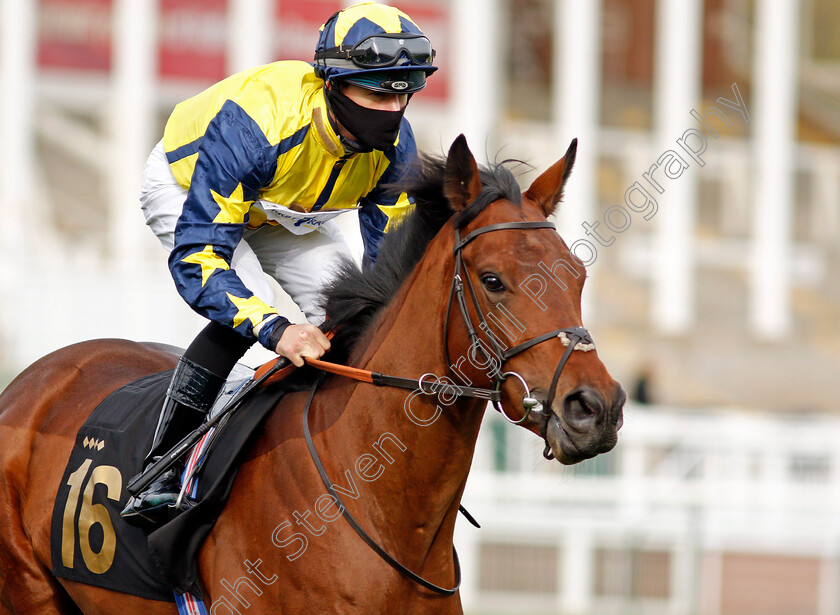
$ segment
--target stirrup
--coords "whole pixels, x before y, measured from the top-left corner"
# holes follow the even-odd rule
[[[182,512],[198,504],[195,500],[188,496],[184,497],[183,489],[180,485],[180,473],[177,468],[169,468],[166,472],[162,473],[158,480],[137,496],[131,496],[120,514],[130,524],[149,528],[161,525],[171,520]],[[164,493],[160,494],[161,500],[154,504],[147,504],[146,500],[158,494],[152,493],[157,482],[165,483],[167,480],[170,484]],[[164,488],[168,485],[162,484],[159,488]],[[175,476],[167,476],[168,472]]]
[[[120,514],[121,518],[131,525],[148,529],[153,529],[165,524],[172,520],[182,513],[194,507],[198,502],[189,497],[185,497],[181,502],[180,506],[167,502],[143,508],[141,503],[133,495],[128,501],[126,506]]]

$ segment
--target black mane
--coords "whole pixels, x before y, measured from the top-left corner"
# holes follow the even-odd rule
[[[394,191],[408,193],[415,202],[415,208],[397,227],[386,234],[380,245],[375,266],[360,269],[352,262],[343,263],[336,278],[324,289],[322,302],[328,316],[327,326],[335,332],[328,360],[344,363],[352,348],[374,321],[381,310],[390,302],[426,251],[428,244],[450,219],[457,229],[463,228],[491,203],[500,199],[506,199],[517,205],[521,204],[521,191],[515,178],[504,162],[479,169],[483,189],[478,198],[456,216],[443,192],[445,158],[423,155],[404,181],[393,186]]]

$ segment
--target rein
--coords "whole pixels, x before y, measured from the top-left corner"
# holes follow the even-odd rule
[[[379,386],[387,386],[413,390],[419,390],[425,394],[435,394],[438,388],[443,386],[452,388],[452,394],[461,397],[469,397],[483,399],[496,403],[500,401],[500,392],[496,390],[462,386],[446,383],[442,385],[437,382],[426,382],[426,378],[435,374],[425,374],[419,379],[415,379],[385,375],[378,372],[349,367],[316,359],[306,357],[304,359],[307,364],[320,370]]]
[[[414,379],[387,375],[378,372],[351,367],[308,357],[302,357],[306,364],[322,371],[378,386],[386,386],[414,390],[418,390],[427,395],[435,394],[438,389],[445,387],[454,395],[461,397],[471,397],[499,403],[502,397],[498,390],[461,386],[450,383],[441,383],[437,380],[433,382],[426,380],[430,377],[435,377],[434,374],[425,374],[418,379]],[[296,366],[288,365],[282,369],[276,371],[263,382],[263,386],[268,386],[285,378]],[[279,357],[260,366],[254,374],[257,379],[284,358]]]
[[[306,402],[303,413],[303,426],[305,441],[324,485],[336,501],[343,516],[360,537],[384,560],[395,569],[416,583],[427,589],[443,595],[450,596],[457,592],[461,583],[461,571],[457,552],[453,543],[453,556],[455,572],[455,586],[451,588],[445,588],[428,581],[409,569],[393,557],[386,551],[366,532],[349,512],[336,491],[324,468],[313,442],[309,426],[309,411],[316,391],[323,377],[317,379],[313,385]]]

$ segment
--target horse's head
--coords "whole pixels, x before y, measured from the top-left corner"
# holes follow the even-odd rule
[[[462,135],[451,146],[444,171],[444,192],[456,214],[453,219],[455,278],[447,312],[447,349],[454,376],[463,381],[502,381],[502,407],[508,419],[521,424],[547,440],[546,457],[550,451],[563,464],[575,463],[614,448],[621,423],[625,393],[602,364],[581,320],[581,295],[586,275],[585,269],[547,220],[560,200],[574,162],[577,141],[573,141],[564,157],[537,178],[524,194],[500,191],[488,186],[487,177],[495,171],[480,171]],[[530,397],[543,403],[529,412]]]

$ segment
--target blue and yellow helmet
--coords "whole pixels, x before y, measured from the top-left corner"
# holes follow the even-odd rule
[[[316,74],[326,80],[343,80],[370,90],[401,93],[412,93],[423,89],[426,84],[426,77],[438,68],[432,65],[435,53],[429,40],[409,16],[394,7],[374,2],[361,2],[335,13],[321,28],[314,60]]]

